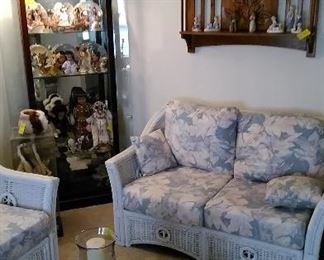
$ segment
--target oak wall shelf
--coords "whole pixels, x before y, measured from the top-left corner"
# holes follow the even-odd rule
[[[279,33],[268,33],[264,31],[257,31],[253,33],[238,29],[238,31],[232,33],[227,30],[223,30],[215,32],[204,32],[205,25],[207,24],[206,20],[206,6],[205,0],[182,0],[182,8],[181,37],[186,41],[189,53],[194,53],[196,47],[224,45],[257,45],[279,47],[289,48],[306,51],[306,57],[315,57],[316,45],[316,33],[318,17],[318,0],[309,0],[307,9],[303,11],[305,18],[303,18],[304,28],[307,28],[311,33],[309,36],[302,40],[298,39],[297,35],[289,32]],[[201,32],[194,32],[192,29],[195,15],[196,16],[200,17],[201,25]],[[216,0],[208,0],[211,2],[210,19],[211,22],[213,17],[217,15]],[[287,12],[287,8],[291,5],[293,0],[287,0],[286,5],[285,16]],[[219,15],[220,20],[224,19],[224,15],[222,11]],[[197,4],[200,5],[200,13],[196,13]],[[303,0],[297,0],[299,4],[303,5]]]

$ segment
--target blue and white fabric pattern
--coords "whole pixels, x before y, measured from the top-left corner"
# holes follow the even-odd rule
[[[243,113],[239,120],[236,154],[236,158],[234,170],[235,177],[267,182],[272,179],[281,176],[290,175],[295,172],[299,172],[309,176],[317,177],[324,176],[324,124],[319,120],[310,117],[253,113]]]
[[[45,213],[41,211],[18,208],[0,204],[0,259],[12,260],[16,260],[38,244],[46,237],[48,236],[51,225],[49,216]]]
[[[176,100],[168,103],[166,110],[165,133],[166,138],[179,165],[197,168],[209,171],[213,171],[225,173],[232,175],[234,162],[236,134],[237,126],[237,118],[238,112],[236,108],[216,108],[208,106],[198,105]]]
[[[231,234],[237,235],[262,241],[293,249],[302,249],[304,246],[305,234],[308,223],[312,213],[311,209],[301,209],[276,208],[264,202],[266,183],[251,182],[234,178],[213,198],[206,204],[204,214],[206,227]]]
[[[166,140],[162,131],[159,129],[147,135],[139,137],[132,136],[131,141],[135,148],[138,161],[141,171],[142,175],[145,176],[152,175],[163,170],[170,168],[176,167],[177,163],[171,150],[169,145]]]
[[[203,224],[203,209],[207,201],[215,195],[232,177],[227,174],[219,174],[215,172],[209,172],[197,169],[185,167],[178,167],[167,171],[158,173],[154,175],[140,178],[125,186],[123,191],[124,195],[123,198],[124,208],[130,211],[147,215],[156,218],[174,222],[181,224],[196,226]]]
[[[271,205],[275,207],[302,208],[309,208],[314,209],[319,201],[320,201],[323,193],[323,185],[320,181],[310,177],[302,176],[285,176],[273,179],[267,183],[265,201]]]

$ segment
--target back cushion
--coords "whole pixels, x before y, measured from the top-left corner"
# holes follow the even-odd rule
[[[323,122],[313,118],[300,116],[248,113],[243,113],[240,117],[239,122],[237,139],[236,158],[234,172],[235,177],[244,178],[257,181],[268,181],[276,177],[286,175],[291,175],[297,172],[311,176],[324,176],[324,137]]]
[[[174,155],[179,164],[184,166],[197,168],[209,171],[215,171],[223,173],[233,174],[233,169],[234,161],[238,111],[234,108],[217,108],[189,103],[176,100],[169,102],[166,108],[165,121],[165,135]]]

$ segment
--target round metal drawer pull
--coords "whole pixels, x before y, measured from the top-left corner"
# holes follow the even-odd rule
[[[0,204],[3,204],[11,206],[17,206],[17,202],[15,198],[11,193],[6,192],[0,195]]]

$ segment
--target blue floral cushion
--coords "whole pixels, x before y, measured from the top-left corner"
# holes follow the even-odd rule
[[[41,242],[44,238],[48,236],[51,227],[50,218],[46,213],[39,211],[7,206],[0,204],[0,259],[15,260],[19,258]]]
[[[312,213],[311,209],[298,209],[276,208],[264,202],[266,183],[260,183],[234,178],[213,198],[206,204],[204,215],[206,227],[228,233],[258,240],[285,247],[295,249],[303,249],[305,237],[306,229]]]
[[[236,154],[236,159],[234,169],[234,173],[235,177],[244,178],[259,181],[268,181],[279,176],[290,175],[295,172],[300,172],[309,176],[324,176],[324,124],[319,120],[310,117],[283,115],[248,113],[243,113],[239,120]]]
[[[184,167],[179,167],[158,173],[152,176],[143,177],[125,186],[123,191],[124,195],[123,198],[124,208],[130,211],[140,213],[160,219],[188,225],[203,225],[203,209],[207,201],[215,195],[232,177],[227,174],[220,174],[192,168]]]
[[[237,117],[238,111],[234,108],[216,108],[207,106],[192,104],[176,100],[169,102],[166,108],[165,131],[165,135],[169,143],[178,163],[183,166],[198,168],[204,170],[221,172],[229,174],[233,174],[233,169],[235,150],[235,145],[237,125]]]
[[[138,162],[143,176],[152,175],[163,170],[177,166],[177,163],[172,153],[169,145],[166,140],[162,131],[159,129],[147,135],[139,137],[132,136],[131,139],[132,144],[135,146]]]
[[[302,208],[315,208],[317,204],[321,199],[323,192],[322,184],[317,180],[313,178],[302,176],[285,176],[273,179],[267,183],[265,201],[275,207]]]

